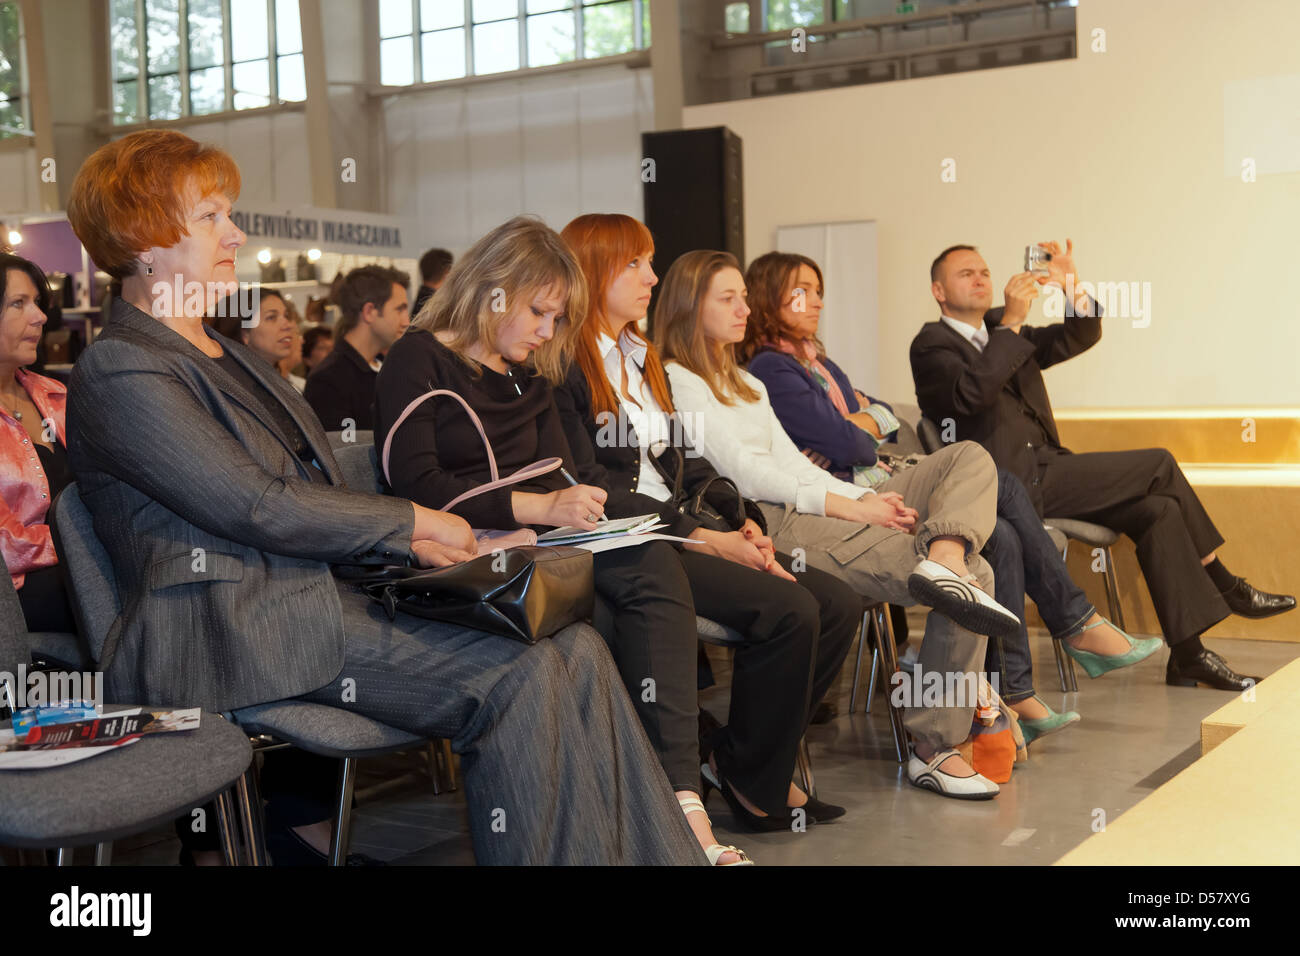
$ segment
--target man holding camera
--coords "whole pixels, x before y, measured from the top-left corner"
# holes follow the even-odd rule
[[[925,324],[911,343],[910,360],[922,414],[938,425],[945,441],[975,440],[985,446],[998,465],[1015,473],[1024,483],[1040,516],[1069,517],[1100,523],[1132,537],[1170,653],[1165,677],[1168,684],[1240,690],[1256,679],[1236,674],[1218,654],[1203,647],[1199,635],[1232,613],[1253,618],[1267,617],[1295,608],[1295,597],[1264,593],[1227,571],[1215,553],[1224,542],[1171,454],[1164,449],[1074,454],[1062,447],[1041,370],[1085,352],[1101,338],[1100,306],[1082,291],[1064,304],[1065,321],[1039,328],[1024,324],[1030,308],[1044,286],[1079,289],[1071,240],[1063,250],[1056,242],[1042,243],[1026,252],[1027,270],[1012,277],[1004,289],[1005,306],[991,309],[993,287],[989,268],[974,246],[958,245],[945,250],[932,262],[931,290],[941,309],[940,321]],[[1127,648],[1121,644],[1099,649],[1092,664],[1101,672],[1119,666]]]

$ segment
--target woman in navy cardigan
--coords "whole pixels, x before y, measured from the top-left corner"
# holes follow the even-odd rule
[[[890,406],[855,390],[843,371],[823,353],[818,356],[814,329],[813,335],[802,341],[811,346],[811,355],[800,348],[790,351],[782,351],[785,340],[778,343],[756,342],[747,369],[763,382],[783,425],[803,451],[820,464],[834,472],[851,472],[855,467],[877,465],[877,439],[888,440],[897,429],[897,423],[888,431],[881,432],[883,418],[886,427],[890,419],[872,413],[871,407],[892,414]],[[844,401],[848,414],[839,411],[822,382],[828,380],[834,383]],[[755,326],[751,323],[747,336],[754,333]]]

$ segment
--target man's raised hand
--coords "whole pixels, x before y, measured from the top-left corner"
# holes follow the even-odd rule
[[[1017,332],[1026,319],[1033,302],[1040,293],[1039,282],[1040,277],[1028,272],[1021,272],[1011,277],[1004,290],[1005,304],[1004,314],[1000,324]]]

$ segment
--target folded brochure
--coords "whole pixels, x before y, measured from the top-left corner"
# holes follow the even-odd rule
[[[643,533],[661,525],[660,514],[653,513],[629,518],[613,519],[599,523],[597,528],[590,530],[573,527],[558,528],[538,536],[538,543],[544,545],[573,545],[583,542]]]
[[[200,726],[201,708],[161,709],[136,707],[123,709],[88,719],[56,724],[37,724],[19,736],[10,729],[0,728],[0,769],[30,768],[52,766],[87,757],[117,747],[132,744],[145,735],[195,730]]]

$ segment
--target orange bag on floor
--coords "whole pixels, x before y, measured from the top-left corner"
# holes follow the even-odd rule
[[[1027,758],[1027,751],[1015,715],[985,681],[981,678],[979,690],[980,701],[972,725],[971,735],[965,743],[957,748],[962,757],[979,773],[996,783],[1006,783],[1011,779],[1014,762]]]
[[[1011,725],[1004,715],[999,714],[992,726],[986,726],[978,720],[973,724],[971,741],[972,751],[971,764],[976,771],[996,783],[1006,783],[1011,779],[1017,748]]]

